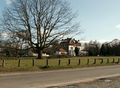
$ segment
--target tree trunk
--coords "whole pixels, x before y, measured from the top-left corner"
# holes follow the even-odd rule
[[[42,59],[42,50],[38,50],[38,55],[37,59]]]

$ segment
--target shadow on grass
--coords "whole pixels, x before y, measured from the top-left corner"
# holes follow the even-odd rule
[[[43,66],[39,67],[39,69],[47,69],[51,67],[49,66]]]

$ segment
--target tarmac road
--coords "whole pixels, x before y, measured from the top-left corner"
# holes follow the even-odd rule
[[[59,70],[51,71],[35,72],[30,72],[14,73],[0,74],[0,88],[45,88],[49,86],[55,86],[69,84],[83,82],[87,81],[91,81],[95,79],[107,77],[116,76],[120,76],[120,65],[115,65],[117,66],[107,66],[95,67],[81,68],[75,69]]]

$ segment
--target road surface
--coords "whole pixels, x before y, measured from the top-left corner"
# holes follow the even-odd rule
[[[115,76],[120,75],[120,65],[116,65],[118,66],[111,66],[95,67],[84,68],[74,69],[60,70],[52,71],[36,72],[32,72],[18,73],[14,73],[0,74],[0,88],[45,88],[49,86],[54,86],[68,84],[72,83],[76,83],[86,81],[88,81],[98,78],[110,76]]]

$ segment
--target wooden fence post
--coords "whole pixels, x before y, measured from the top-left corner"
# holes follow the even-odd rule
[[[102,58],[100,64],[104,63],[103,62],[103,59]]]
[[[87,59],[87,65],[89,65],[89,59]]]
[[[5,65],[5,60],[3,58],[2,63],[2,67],[6,66]]]
[[[96,64],[96,60],[95,58],[93,64]]]
[[[32,59],[32,65],[34,68],[35,63],[34,59]]]
[[[22,60],[18,59],[18,67],[20,67],[20,61]]]
[[[59,58],[58,62],[58,66],[60,66],[61,60]]]
[[[107,58],[107,65],[109,62],[109,58]]]
[[[68,65],[70,65],[71,61],[72,60],[68,59]]]
[[[119,58],[118,58],[116,63],[119,64]]]
[[[120,62],[120,58],[118,58],[118,65]]]
[[[48,60],[47,58],[46,60],[46,66],[48,66],[49,65]]]
[[[78,63],[78,65],[80,65],[80,61],[81,62],[79,58]]]
[[[114,57],[112,63],[115,63],[115,60]]]

